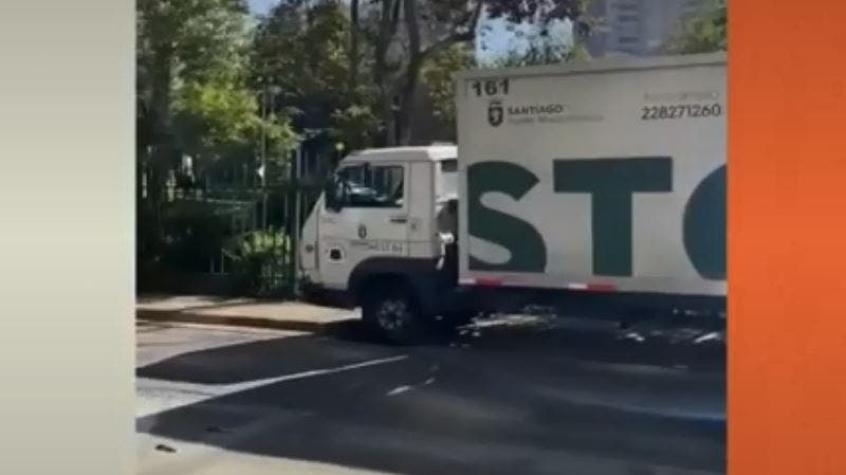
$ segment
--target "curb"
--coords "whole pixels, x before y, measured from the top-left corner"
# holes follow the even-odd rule
[[[282,320],[258,317],[220,316],[206,315],[181,311],[136,309],[136,319],[148,321],[191,323],[207,325],[285,330],[321,334],[327,333],[336,326],[348,322],[343,320],[328,322],[321,322],[294,320]]]

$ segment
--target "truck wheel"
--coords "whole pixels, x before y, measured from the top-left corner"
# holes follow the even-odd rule
[[[413,344],[421,341],[425,333],[425,328],[421,313],[410,292],[401,286],[379,286],[368,291],[364,294],[362,305],[362,315],[364,322],[390,342],[400,344]]]

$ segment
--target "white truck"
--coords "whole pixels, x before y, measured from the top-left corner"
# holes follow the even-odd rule
[[[554,308],[557,312],[627,319],[668,311],[724,316],[726,296],[726,79],[724,54],[642,59],[613,59],[561,66],[469,71],[458,75],[456,86],[458,144],[364,150],[345,157],[304,225],[299,251],[301,272],[311,287],[340,292],[362,308],[363,319],[388,338],[403,342],[415,339],[435,322],[461,323],[478,312],[517,311],[528,304]]]

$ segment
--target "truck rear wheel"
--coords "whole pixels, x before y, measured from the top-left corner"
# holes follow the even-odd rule
[[[382,337],[393,343],[402,344],[412,344],[420,342],[425,334],[426,326],[419,308],[411,292],[402,285],[374,285],[365,291],[362,301],[362,316],[365,323],[378,333]]]

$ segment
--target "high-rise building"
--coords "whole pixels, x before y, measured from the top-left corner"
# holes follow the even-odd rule
[[[639,56],[659,54],[679,28],[683,19],[696,14],[707,5],[708,0],[594,0],[589,9],[589,13],[595,24],[590,36],[583,40],[588,52],[593,57],[617,55],[632,55]]]

